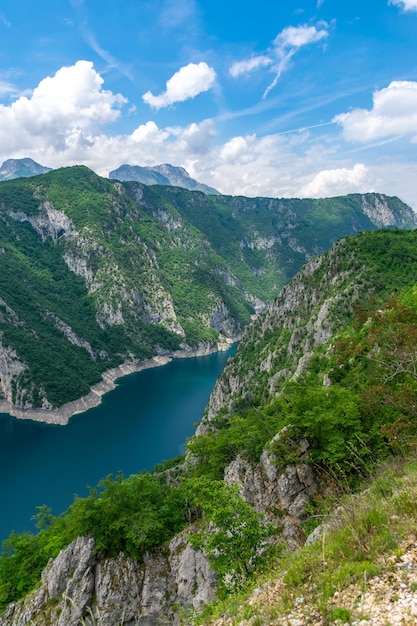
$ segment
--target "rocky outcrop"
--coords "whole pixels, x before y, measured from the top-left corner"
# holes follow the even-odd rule
[[[1,396],[8,402],[13,402],[15,389],[13,383],[24,371],[27,367],[19,360],[15,351],[11,348],[0,344],[0,388]]]
[[[309,443],[303,439],[295,445],[292,441],[291,450],[297,453],[298,462],[286,466],[276,453],[274,447],[285,435],[285,429],[274,437],[261,455],[259,463],[255,465],[244,459],[240,455],[225,468],[225,481],[230,485],[237,485],[244,500],[253,506],[257,511],[265,514],[267,521],[282,525],[282,537],[292,551],[304,543],[305,538],[301,523],[305,516],[306,506],[317,492],[318,486],[311,465],[307,464]]]
[[[365,194],[361,196],[363,211],[375,225],[379,228],[393,226],[401,228],[405,225],[399,218],[392,206],[387,201],[387,197],[381,194]]]
[[[230,312],[223,302],[222,302],[216,306],[213,312],[210,317],[209,323],[210,327],[214,328],[220,332],[222,336],[230,338],[236,336],[241,330],[241,329],[235,319],[231,316]]]
[[[173,539],[166,547],[146,556],[143,563],[121,556],[111,559],[99,559],[95,554],[94,539],[78,538],[49,563],[43,573],[40,587],[20,602],[9,606],[4,615],[0,619],[0,626],[22,626],[26,624],[66,626],[79,626],[82,619],[87,624],[94,624],[100,618],[100,626],[113,626],[122,622],[126,626],[161,626],[167,624],[179,624],[181,611],[198,609],[215,598],[216,578],[203,552],[193,549],[185,531]]]

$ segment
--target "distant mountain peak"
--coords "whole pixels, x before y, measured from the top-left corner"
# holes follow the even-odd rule
[[[182,187],[189,190],[202,192],[208,195],[220,195],[217,190],[193,179],[183,167],[172,165],[168,163],[152,166],[144,166],[124,164],[109,173],[109,178],[124,181],[133,181],[140,182],[147,185],[161,185]]]
[[[3,162],[0,168],[0,180],[9,180],[22,177],[29,177],[45,173],[51,170],[53,168],[46,167],[41,165],[30,158],[22,158],[18,159],[9,159]]]

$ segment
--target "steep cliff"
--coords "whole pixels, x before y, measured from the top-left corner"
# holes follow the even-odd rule
[[[415,283],[416,259],[414,247],[417,243],[416,233],[410,233],[410,242],[409,254],[403,251],[403,233],[397,231],[389,235],[382,231],[371,236],[365,234],[343,239],[325,254],[309,261],[281,292],[266,312],[252,323],[247,329],[235,357],[229,361],[217,382],[198,432],[203,432],[211,421],[223,410],[232,411],[235,406],[264,404],[274,398],[289,380],[296,380],[308,365],[317,347],[326,344],[335,332],[341,329],[351,318],[356,307],[372,297],[383,298],[389,293],[394,293]]]
[[[113,626],[122,622],[124,626],[160,626],[179,623],[179,613],[185,609],[197,610],[215,598],[215,575],[203,553],[192,548],[185,533],[174,538],[165,548],[146,556],[143,563],[121,556],[113,559],[100,559],[95,553],[94,539],[79,538],[73,542],[54,559],[43,572],[41,586],[21,603],[11,605],[0,619],[1,626],[21,626],[28,624],[66,626],[79,626],[83,618],[87,623],[99,621],[101,626]]]

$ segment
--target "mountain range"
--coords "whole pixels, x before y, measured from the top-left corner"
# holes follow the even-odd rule
[[[215,196],[169,186],[150,186],[101,178],[84,166],[58,169],[36,177],[5,181],[0,184],[0,387],[4,411],[36,409],[38,419],[49,419],[47,412],[88,394],[91,386],[101,381],[102,372],[127,363],[133,367],[145,359],[196,350],[202,353],[216,349],[219,344],[237,339],[255,314],[266,308],[306,261],[330,248],[341,236],[384,227],[414,228],[417,224],[415,213],[400,200],[375,193],[320,200],[279,199]]]
[[[109,178],[124,181],[135,181],[150,185],[162,185],[175,186],[212,195],[219,195],[218,191],[192,178],[184,168],[166,164],[151,166],[125,165],[120,166],[109,173]],[[0,181],[13,179],[23,177],[29,177],[45,173],[53,169],[42,165],[29,158],[24,158],[20,159],[9,159],[3,162],[0,168]]]

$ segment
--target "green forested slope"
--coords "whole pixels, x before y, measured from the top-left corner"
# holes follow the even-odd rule
[[[397,199],[374,194],[322,200],[292,200],[256,199],[210,196],[173,187],[146,186],[103,179],[81,165],[26,179],[0,182],[0,323],[2,360],[5,364],[0,373],[0,394],[11,403],[23,407],[56,407],[85,393],[105,369],[128,359],[141,359],[183,347],[205,345],[237,336],[249,322],[254,310],[262,310],[308,258],[329,248],[341,236],[386,225],[409,228],[417,224],[412,210]]]

